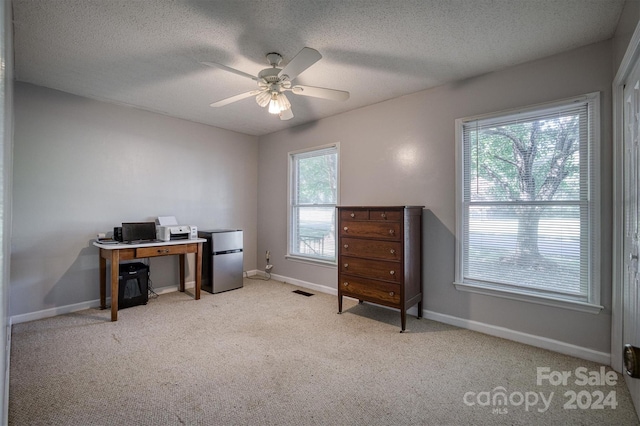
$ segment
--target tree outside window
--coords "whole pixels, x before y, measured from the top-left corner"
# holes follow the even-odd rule
[[[290,256],[330,262],[335,262],[335,208],[338,198],[338,148],[334,146],[290,154],[290,209],[289,252]]]
[[[592,161],[597,138],[595,105],[599,100],[598,94],[535,108],[474,119],[458,120],[461,148],[461,183],[459,203],[459,244],[456,283],[540,296],[591,303],[597,299],[593,286],[597,247],[594,231],[597,227],[597,171]]]

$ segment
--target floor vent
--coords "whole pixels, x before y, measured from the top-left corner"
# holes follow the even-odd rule
[[[293,293],[294,293],[309,297],[314,295],[311,293],[310,293],[300,290],[294,290]]]

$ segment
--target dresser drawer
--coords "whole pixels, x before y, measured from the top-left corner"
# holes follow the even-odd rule
[[[366,277],[378,279],[395,282],[402,282],[402,278],[403,272],[402,267],[402,263],[387,261],[362,259],[348,256],[341,256],[339,267],[340,272]]]
[[[390,211],[382,209],[370,209],[369,212],[369,220],[380,220],[400,222],[403,220],[403,211],[395,210],[390,210]]]
[[[360,222],[348,221],[342,221],[340,232],[340,237],[360,237],[382,239],[400,241],[402,237],[401,232],[401,223],[389,222],[390,223],[367,221]]]
[[[403,219],[403,211],[399,210],[371,209],[348,209],[346,210],[340,210],[340,218],[343,220],[373,220],[371,221],[380,220],[401,222]]]
[[[384,302],[398,306],[400,305],[400,285],[396,284],[364,279],[348,275],[340,274],[339,289],[342,294],[374,302]]]
[[[341,239],[341,242],[339,250],[341,255],[369,258],[400,261],[402,258],[402,243],[393,241],[381,241],[373,242],[369,240],[350,238],[345,237]]]
[[[146,247],[136,248],[136,258],[142,258],[160,256],[182,254],[189,253],[189,245],[185,244],[179,244],[181,245],[162,246],[150,247]]]
[[[365,209],[358,209],[356,210],[340,210],[340,216],[341,220],[369,220],[369,210]]]

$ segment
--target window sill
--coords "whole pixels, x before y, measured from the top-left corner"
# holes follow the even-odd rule
[[[285,259],[302,263],[312,264],[316,266],[320,266],[333,268],[337,268],[337,261],[327,261],[316,259],[292,255],[288,254],[289,255],[285,255]]]
[[[567,299],[554,298],[547,296],[536,294],[530,294],[510,291],[488,285],[455,282],[453,283],[457,290],[510,299],[540,304],[548,306],[563,308],[583,312],[594,314],[598,314],[605,308],[602,306],[584,302]]]

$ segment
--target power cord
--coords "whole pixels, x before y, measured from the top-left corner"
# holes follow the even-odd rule
[[[148,269],[148,285],[147,283],[148,291],[148,297],[153,299],[158,297],[159,296],[153,289],[153,284],[150,275],[150,269]]]

